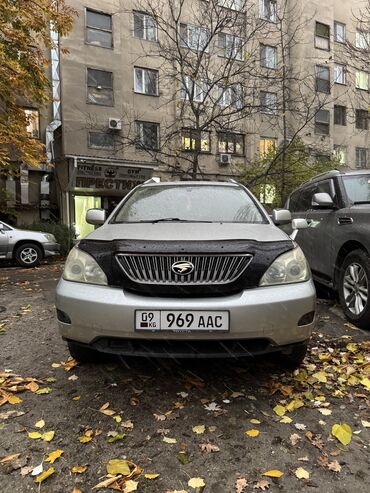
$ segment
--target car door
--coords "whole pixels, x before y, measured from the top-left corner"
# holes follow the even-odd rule
[[[292,219],[306,218],[308,210],[310,207],[310,199],[311,195],[306,186],[305,187],[295,191],[290,197],[288,202],[287,207],[290,211],[292,215]],[[310,236],[307,229],[303,229],[298,231],[297,235],[295,240],[302,249],[308,259]],[[290,224],[285,231],[288,235],[292,233],[292,228]]]
[[[335,203],[336,199],[334,185],[332,180],[324,180],[309,187],[307,191],[309,196],[310,207],[306,214],[306,219],[309,224],[309,228],[305,230],[305,253],[310,265],[312,272],[319,277],[330,279],[332,274],[333,250],[334,239],[336,220],[336,208],[316,208],[312,207],[312,198],[315,193],[328,193]]]
[[[2,226],[0,229],[0,257],[5,257],[8,251],[9,240],[8,235],[8,228],[4,223],[0,222]]]

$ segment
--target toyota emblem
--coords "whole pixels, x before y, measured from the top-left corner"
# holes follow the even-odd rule
[[[174,263],[173,263],[171,268],[174,273],[178,275],[188,275],[192,273],[194,269],[194,265],[190,262],[186,261],[179,261]]]

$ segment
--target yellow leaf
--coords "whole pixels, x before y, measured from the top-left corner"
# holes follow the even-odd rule
[[[352,432],[351,428],[348,424],[344,423],[340,423],[342,424],[334,424],[332,427],[332,435],[340,441],[343,445],[347,445],[351,442],[352,436]]]
[[[171,443],[169,444],[177,443],[177,440],[173,438],[170,438],[164,437],[162,441],[166,443]]]
[[[92,437],[90,436],[81,436],[83,437],[79,437],[80,444],[81,443],[87,443],[91,441],[92,441]]]
[[[361,384],[366,387],[366,388],[370,390],[370,379],[368,378],[364,378],[361,380]]]
[[[295,470],[295,474],[298,479],[309,479],[310,475],[308,471],[301,467],[300,467]]]
[[[37,483],[41,483],[55,472],[55,471],[54,467],[50,467],[48,470],[43,472],[43,473],[36,477],[35,482]]]
[[[196,478],[192,478],[188,481],[188,485],[194,489],[199,488],[205,487],[205,483],[203,479],[198,477]]]
[[[55,434],[55,432],[53,431],[47,431],[49,432],[45,432],[41,437],[44,441],[49,442],[54,438]]]
[[[245,434],[250,437],[256,437],[260,434],[259,430],[255,429],[253,429],[246,431]]]
[[[113,419],[118,423],[120,423],[122,420],[121,416],[117,415],[112,417],[114,418]]]
[[[55,451],[50,453],[45,460],[45,461],[50,463],[54,463],[56,459],[57,459],[62,455],[64,451],[59,449]]]
[[[52,363],[51,367],[52,366],[54,368],[58,368],[62,365],[57,363]]]
[[[43,420],[38,421],[35,425],[35,427],[39,428],[43,428],[45,425],[45,421]]]
[[[13,396],[10,396],[7,400],[9,404],[13,405],[18,404],[22,402],[22,399],[16,396],[12,395]]]
[[[75,466],[71,468],[71,472],[73,473],[80,474],[85,473],[88,467],[86,466]]]
[[[350,352],[355,353],[357,352],[357,349],[358,345],[354,343],[350,343],[346,345],[346,349]]]
[[[113,459],[108,462],[106,466],[108,474],[117,475],[117,474],[121,474],[127,477],[130,473],[130,468],[128,463],[127,460],[125,460]]]
[[[124,488],[123,493],[130,493],[137,490],[138,486],[138,482],[132,481],[134,480],[130,480],[126,482]]]
[[[76,401],[80,400],[80,396],[76,396],[71,399],[75,401]]]
[[[264,473],[263,472],[263,476],[279,478],[283,476],[284,473],[278,470],[271,470]]]
[[[313,373],[313,377],[319,381],[323,383],[326,383],[327,381],[327,376],[325,372],[319,372],[314,374]]]
[[[322,408],[318,408],[318,411],[323,415],[327,416],[332,414],[332,411],[330,409]]]
[[[32,439],[40,439],[42,437],[41,433],[37,432],[30,432],[29,434],[28,432],[28,437]]]
[[[146,479],[150,479],[150,480],[158,478],[161,475],[159,474],[144,474],[144,476]]]
[[[288,424],[292,423],[292,419],[288,416],[283,416],[281,420],[279,422],[281,423]]]
[[[253,424],[261,424],[261,422],[257,419],[250,419],[250,423]]]
[[[52,390],[50,387],[44,387],[46,388],[42,388],[34,392],[39,395],[48,394],[53,391]]]
[[[197,434],[203,434],[205,431],[205,426],[203,425],[197,425],[199,426],[194,426],[192,429],[193,432]]]
[[[273,409],[276,414],[281,417],[282,416],[286,413],[286,408],[278,404],[279,405],[276,405]]]

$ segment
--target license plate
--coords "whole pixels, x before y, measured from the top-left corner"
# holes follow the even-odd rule
[[[222,331],[224,332],[229,330],[229,312],[225,311],[173,311],[157,310],[153,311],[137,310],[135,316],[135,330],[165,331]]]

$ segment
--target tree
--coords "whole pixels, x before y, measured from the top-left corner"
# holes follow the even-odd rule
[[[51,99],[50,90],[50,85],[47,73],[48,60],[46,51],[53,46],[50,36],[51,25],[59,35],[65,35],[71,30],[74,10],[65,4],[64,0],[0,0],[0,174],[5,175],[15,170],[15,162],[21,162],[28,165],[37,166],[45,159],[43,143],[29,136],[26,126],[29,122],[22,106],[33,104],[42,105]]]

